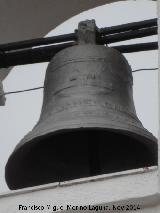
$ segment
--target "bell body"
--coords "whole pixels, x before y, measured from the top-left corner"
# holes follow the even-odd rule
[[[44,99],[40,119],[32,131],[27,134],[17,146],[10,157],[6,166],[6,180],[10,188],[14,189],[54,182],[64,181],[73,179],[114,172],[138,168],[157,164],[157,142],[153,135],[144,128],[137,117],[133,101],[133,95],[132,88],[133,82],[131,69],[127,61],[119,52],[114,49],[98,45],[78,45],[61,51],[51,61],[47,69],[44,87]]]

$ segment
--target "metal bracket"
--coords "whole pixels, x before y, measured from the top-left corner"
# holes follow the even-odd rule
[[[96,25],[94,18],[93,20],[89,20],[81,21],[78,25],[78,30],[76,31],[78,39],[78,44],[96,44],[96,40],[97,40],[96,38],[98,30],[97,26]]]
[[[0,106],[4,106],[5,104],[6,98],[5,98],[3,89],[3,85],[0,79]]]

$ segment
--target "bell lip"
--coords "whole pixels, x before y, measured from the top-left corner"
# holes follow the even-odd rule
[[[141,133],[139,132],[137,133],[134,131],[129,130],[120,128],[114,128],[114,125],[111,126],[113,127],[97,126],[99,127],[95,126],[92,123],[92,126],[79,126],[81,125],[74,126],[72,125],[68,128],[62,128],[55,130],[56,129],[51,129],[46,131],[41,134],[31,138],[27,138],[28,134],[23,138],[15,148],[12,153],[8,159],[5,169],[10,159],[17,151],[21,149],[22,145],[24,147],[27,140],[27,145],[31,143],[36,143],[44,137],[48,137],[63,133],[71,132],[76,131],[85,131],[89,130],[108,131],[118,133],[120,133],[127,136],[131,136],[136,139],[136,140],[149,146],[150,145],[155,145],[157,149],[158,147],[158,139],[154,136],[149,131],[145,129],[143,130],[141,129],[142,132]],[[142,133],[148,133],[144,135]],[[147,140],[147,145],[146,143]]]
[[[71,124],[66,125],[65,123],[55,126],[57,127],[48,128],[38,133],[36,131],[36,134],[32,135],[32,132],[35,132],[35,130],[39,125],[39,121],[37,124],[32,130],[32,131],[25,135],[23,139],[17,144],[13,152],[14,152],[17,150],[27,142],[28,143],[32,142],[32,140],[38,140],[42,137],[46,136],[50,136],[61,133],[66,132],[87,130],[89,129],[96,130],[107,130],[113,132],[120,132],[125,135],[132,136],[139,141],[144,142],[139,139],[139,136],[142,140],[143,139],[150,143],[158,143],[158,139],[150,132],[142,126],[140,127],[138,126],[125,123],[123,125],[121,122],[119,126],[117,121],[116,125],[115,122],[105,123],[96,121],[96,122],[93,121],[89,122],[83,121],[83,123],[78,123],[74,122]]]
[[[158,139],[150,132],[147,129],[138,127],[139,126],[123,125],[121,123],[121,126],[115,125],[112,123],[108,128],[108,125],[107,124],[93,123],[82,123],[84,124],[79,124],[63,125],[56,128],[45,129],[47,130],[42,132],[38,135],[38,133],[35,137],[33,134],[32,138],[30,135],[33,130],[34,131],[35,127],[34,127],[32,131],[25,135],[23,139],[18,143],[9,158],[19,149],[27,142],[27,144],[31,143],[35,142],[39,141],[41,138],[46,137],[52,136],[57,134],[75,131],[93,130],[100,130],[104,131],[104,130],[117,133],[121,133],[124,135],[133,137],[140,142],[141,142],[142,144],[144,139],[144,144],[146,144],[146,140],[148,145],[157,144],[157,150],[158,148]]]
[[[157,165],[158,163],[158,146],[157,139],[150,133],[152,137],[150,138],[148,138],[146,137],[135,133],[120,129],[115,129],[103,127],[86,127],[82,126],[84,127],[79,127],[73,128],[73,127],[69,129],[68,128],[64,129],[60,129],[56,131],[41,135],[35,138],[32,138],[27,144],[23,144],[23,146],[17,147],[9,157],[5,167],[5,179],[7,184],[10,189],[17,189],[11,184],[9,184],[10,180],[11,179],[12,179],[11,175],[9,175],[9,172],[10,168],[13,168],[14,164],[15,157],[17,153],[18,152],[25,147],[31,144],[32,143],[37,143],[44,137],[48,137],[59,134],[64,133],[76,131],[80,131],[95,130],[102,131],[107,130],[111,132],[120,133],[127,136],[131,136],[141,143],[144,143],[151,151],[155,156],[156,161],[154,165]]]

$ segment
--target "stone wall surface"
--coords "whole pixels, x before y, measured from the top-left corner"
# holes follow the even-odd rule
[[[97,206],[109,206],[110,210],[102,211],[103,212],[116,212],[116,211],[111,211],[114,206],[119,208],[134,205],[134,208],[138,208],[137,212],[141,212],[149,208],[151,212],[154,205],[159,211],[152,211],[157,213],[160,211],[160,198],[157,191],[158,187],[158,171],[156,167],[151,167],[147,171],[143,169],[133,170],[106,175],[102,175],[93,177],[59,183],[49,184],[41,186],[23,189],[14,191],[0,196],[0,208],[2,213],[20,213],[25,212],[25,207],[27,213],[36,212],[31,210],[31,206],[40,206],[44,209],[38,213],[49,213],[53,211],[48,210],[47,205],[51,208],[56,207],[58,212],[62,206],[63,211],[68,213],[73,212],[77,205],[79,209],[82,205],[82,207]],[[75,211],[78,212],[92,212],[94,211],[88,210],[89,211],[83,210],[85,211]],[[64,210],[68,208],[67,212]],[[117,211],[120,212],[124,211]]]

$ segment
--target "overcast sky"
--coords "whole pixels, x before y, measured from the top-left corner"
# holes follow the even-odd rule
[[[42,102],[43,89],[38,91],[16,94],[7,96],[6,106],[0,108],[0,139],[0,192],[9,191],[4,179],[4,170],[7,159],[16,145],[23,137],[26,134],[33,128],[39,118]],[[104,27],[153,18],[157,17],[156,10],[156,3],[151,1],[139,0],[138,1],[122,2],[112,4],[104,6],[82,13],[67,21],[48,34],[48,36],[73,32],[73,29],[77,28],[78,22],[87,19],[95,19],[98,27]],[[144,72],[133,73],[134,81],[134,97],[136,109],[139,118],[145,127],[157,137],[158,133],[158,71],[144,71]],[[41,86],[43,85],[47,63],[42,63],[40,64],[28,65],[15,67],[4,82],[5,92],[26,89]],[[125,54],[133,70],[140,68],[158,67],[158,58],[157,51],[149,51],[147,52]],[[120,44],[126,43],[145,42],[153,41],[157,40],[157,36],[152,36],[151,38],[139,39],[135,41],[124,42]]]

